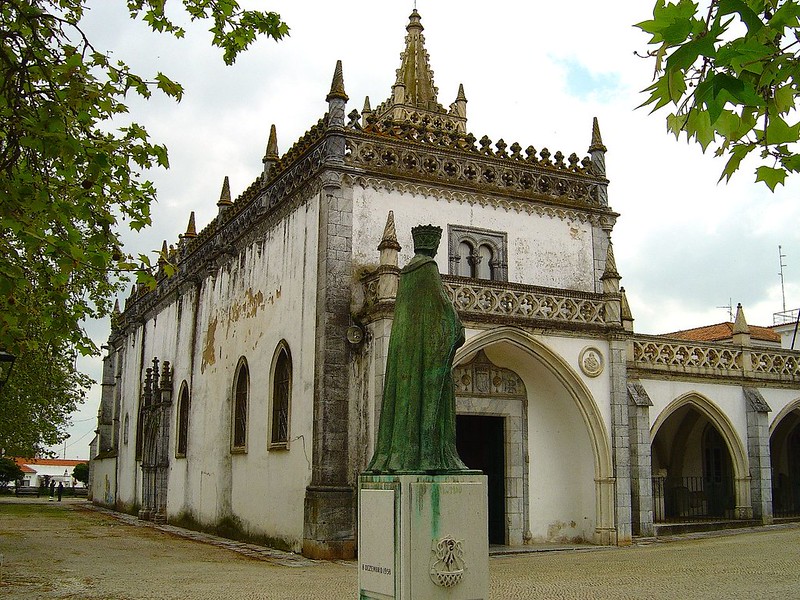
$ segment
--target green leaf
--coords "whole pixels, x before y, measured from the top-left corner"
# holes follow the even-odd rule
[[[765,143],[771,145],[777,145],[786,143],[797,142],[800,137],[800,123],[789,126],[783,119],[774,114],[769,120],[766,132]]]
[[[775,168],[763,165],[765,166],[759,166],[756,170],[756,181],[762,181],[774,192],[776,186],[779,184],[783,185],[787,175],[787,171],[783,168]]]

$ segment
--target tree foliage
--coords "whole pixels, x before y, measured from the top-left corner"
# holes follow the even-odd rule
[[[72,473],[72,477],[76,480],[84,484],[84,485],[88,485],[89,477],[89,467],[88,463],[80,463],[75,466]]]
[[[18,481],[23,479],[24,474],[20,467],[12,459],[5,457],[0,457],[0,489],[5,489],[11,481]]]
[[[180,101],[183,87],[163,73],[138,74],[94,44],[81,26],[90,0],[1,0],[0,5],[0,303],[0,348],[18,356],[11,378],[0,394],[0,448],[27,456],[62,440],[68,416],[82,400],[91,381],[75,371],[76,353],[97,353],[97,348],[83,327],[84,319],[109,315],[113,295],[120,290],[130,272],[141,281],[151,281],[148,256],[126,256],[121,243],[122,228],[139,230],[151,224],[150,207],[157,192],[143,174],[150,168],[169,167],[167,148],[151,140],[145,128],[129,115],[126,100],[134,94],[148,99],[155,90]],[[277,13],[241,9],[236,0],[172,0],[167,13],[167,0],[125,0],[131,18],[144,21],[154,32],[165,32],[179,38],[186,32],[176,24],[183,16],[206,23],[225,63],[230,64],[262,34],[278,40],[289,32]]]
[[[754,180],[763,182],[772,190],[790,174],[800,171],[800,155],[797,151],[797,143],[800,138],[800,123],[795,107],[800,89],[800,0],[709,0],[702,6],[691,0],[672,2],[657,0],[652,19],[638,24],[639,28],[651,35],[649,56],[655,60],[655,82],[644,91],[650,94],[642,106],[651,106],[654,111],[670,105],[674,109],[667,117],[667,128],[677,136],[682,132],[706,149],[711,145],[716,156],[728,158],[719,180],[728,181],[748,154],[758,160]]]
[[[66,438],[71,414],[83,402],[92,382],[90,378],[74,369],[74,356],[69,356],[51,347],[38,347],[21,354],[18,358],[14,370],[0,396],[0,448],[8,455],[33,457],[42,455],[48,446],[57,445]]]
[[[121,226],[138,230],[150,224],[150,206],[157,192],[142,174],[152,167],[168,167],[167,148],[151,140],[145,128],[127,116],[126,97],[133,94],[148,98],[155,89],[179,101],[183,93],[181,86],[160,71],[146,76],[134,73],[123,60],[112,60],[107,52],[95,46],[81,27],[88,0],[2,0],[0,8],[0,244],[0,347],[18,355],[42,347],[96,352],[96,348],[82,327],[83,319],[108,315],[112,294],[120,288],[119,274],[137,270],[140,261],[150,264],[146,256],[125,256],[120,241]],[[232,0],[173,0],[191,19],[208,22],[214,45],[220,48],[228,65],[261,34],[280,40],[289,30],[276,13],[245,10]],[[185,32],[166,14],[167,0],[126,0],[131,18],[143,20],[155,31],[182,37]],[[148,279],[145,270],[139,272],[140,279]],[[126,125],[113,127],[122,118]]]

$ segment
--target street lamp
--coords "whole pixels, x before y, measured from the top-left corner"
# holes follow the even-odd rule
[[[16,356],[0,349],[0,390],[5,385],[10,375],[11,370],[16,359]]]

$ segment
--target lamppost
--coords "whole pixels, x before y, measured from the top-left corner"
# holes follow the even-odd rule
[[[16,356],[3,350],[0,350],[0,389],[2,389],[6,383],[10,375],[11,370],[16,359]]]

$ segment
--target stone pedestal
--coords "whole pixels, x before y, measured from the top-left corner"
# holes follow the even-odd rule
[[[487,477],[477,472],[466,472],[462,474],[435,475],[415,474],[387,475],[361,475],[359,485],[359,599],[364,600],[438,600],[488,600],[488,574]]]

